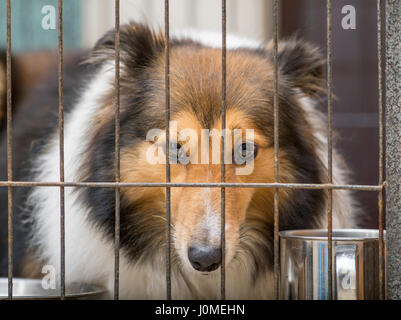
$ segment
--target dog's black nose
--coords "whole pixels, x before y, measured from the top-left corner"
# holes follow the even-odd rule
[[[190,262],[194,269],[203,272],[210,272],[216,270],[220,266],[221,262],[221,249],[213,247],[209,248],[190,247],[188,251],[188,257]]]

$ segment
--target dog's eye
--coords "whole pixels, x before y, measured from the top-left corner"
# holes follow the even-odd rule
[[[247,162],[251,161],[256,158],[258,152],[258,148],[256,144],[251,142],[245,142],[235,148],[234,153],[234,160],[236,164],[243,164]]]

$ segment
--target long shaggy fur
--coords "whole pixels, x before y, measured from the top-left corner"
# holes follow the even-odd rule
[[[114,31],[110,31],[99,41],[91,52],[72,62],[65,71],[65,181],[105,182],[114,180]],[[327,139],[324,115],[318,109],[319,93],[325,90],[322,74],[324,61],[316,48],[295,37],[282,42],[279,47],[280,129],[280,182],[325,183],[327,179]],[[152,128],[165,129],[164,64],[165,37],[142,25],[131,24],[121,27],[121,178],[123,182],[165,182],[165,165],[151,166],[143,161],[146,147],[145,134]],[[271,299],[273,292],[273,194],[271,189],[227,189],[226,214],[227,260],[227,297],[233,299]],[[249,127],[255,130],[260,146],[253,174],[239,178],[233,174],[235,165],[227,165],[227,182],[273,182],[272,142],[273,138],[273,49],[271,44],[263,45],[229,36],[228,41],[227,68],[227,126]],[[124,298],[165,298],[165,254],[166,246],[165,188],[121,188],[121,233],[120,296]],[[66,282],[87,282],[101,284],[113,292],[115,194],[113,188],[65,188]],[[173,37],[171,44],[171,119],[193,128],[219,128],[221,115],[221,54],[218,43],[210,43],[214,35],[183,34]],[[192,268],[187,259],[188,248],[196,242],[218,245],[220,225],[220,190],[211,188],[172,188],[172,298],[199,299],[219,299],[219,272],[200,273]],[[20,106],[15,125],[15,149],[21,156],[15,158],[16,177],[20,180],[59,181],[59,149],[57,129],[57,81],[53,78],[45,82]],[[45,264],[60,268],[59,188],[51,187],[15,189],[16,217],[15,273],[24,276],[40,276],[41,267]],[[323,190],[295,190],[281,189],[279,193],[280,229],[326,228],[327,197]],[[218,182],[220,178],[220,165],[172,165],[172,182]],[[334,228],[355,226],[355,207],[349,191],[333,191]],[[348,182],[345,166],[337,151],[333,149],[334,165],[333,170],[334,182],[340,184]],[[0,228],[0,276],[6,273],[6,228]],[[5,226],[7,194],[3,187],[0,191],[0,225]],[[1,155],[6,146],[4,134],[0,143]],[[1,156],[1,170],[6,166],[5,158]]]

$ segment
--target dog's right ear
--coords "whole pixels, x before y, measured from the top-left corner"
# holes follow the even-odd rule
[[[165,39],[162,33],[156,33],[147,26],[142,24],[134,23],[130,23],[120,27],[120,60],[123,67],[131,70],[146,67],[157,57],[164,52],[165,44]],[[115,37],[116,33],[114,29],[105,34],[96,44],[87,61],[91,63],[99,63],[116,59],[115,58]]]

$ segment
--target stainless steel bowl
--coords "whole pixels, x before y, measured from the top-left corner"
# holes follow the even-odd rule
[[[53,300],[60,299],[60,289],[56,287],[56,289],[44,289],[41,280],[31,279],[13,278],[13,299],[20,300]],[[89,299],[101,299],[105,297],[106,290],[98,286],[85,284],[77,284],[73,283],[66,286],[66,299],[74,300]],[[8,298],[8,278],[0,278],[0,300]]]
[[[333,298],[341,300],[379,299],[379,230],[355,229],[338,229],[333,231],[333,246],[332,255],[333,267],[332,271],[333,283]],[[327,259],[327,230],[296,230],[280,232],[280,256],[281,270],[280,293],[281,299],[297,299],[304,300],[309,299],[324,300],[328,298]]]

